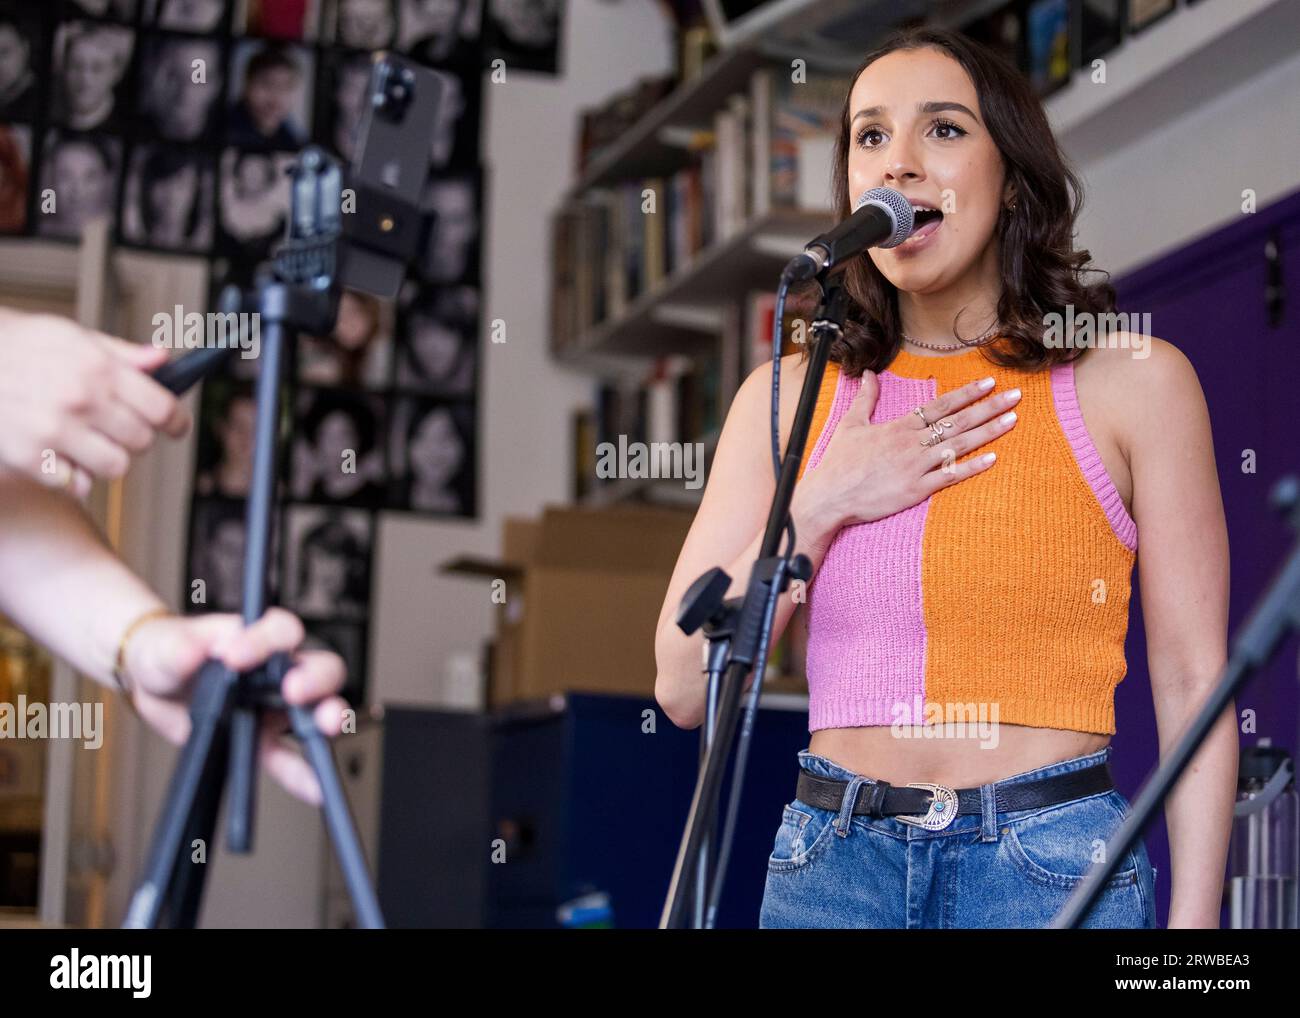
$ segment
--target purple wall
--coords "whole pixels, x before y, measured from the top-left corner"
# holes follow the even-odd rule
[[[1228,225],[1115,281],[1120,311],[1151,314],[1151,333],[1180,347],[1195,367],[1209,404],[1215,456],[1227,520],[1231,563],[1228,645],[1294,543],[1294,534],[1267,505],[1273,483],[1288,473],[1300,473],[1300,244],[1300,191],[1252,215],[1237,214]],[[1113,741],[1114,776],[1122,793],[1133,799],[1158,762],[1158,740],[1147,668],[1145,635],[1136,567],[1133,604],[1127,647],[1128,673],[1117,692],[1118,733]],[[1241,735],[1243,747],[1265,736],[1295,755],[1297,740],[1297,642],[1293,635],[1236,698],[1237,712],[1254,711],[1256,733]],[[1171,882],[1164,811],[1147,830],[1146,839],[1153,864],[1158,868],[1158,918],[1162,927],[1167,919]],[[1283,274],[1282,307],[1276,322],[1271,322],[1266,291],[1270,274],[1265,244],[1276,240]],[[1243,473],[1242,454],[1247,448],[1256,451],[1255,474]]]

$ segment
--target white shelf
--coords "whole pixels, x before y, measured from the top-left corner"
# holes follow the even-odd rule
[[[1178,8],[1173,14],[1135,36],[1124,39],[1119,48],[1105,55],[1107,79],[1105,84],[1093,84],[1088,67],[1076,71],[1070,84],[1049,98],[1045,106],[1055,134],[1075,164],[1094,161],[1215,98],[1279,62],[1295,56],[1300,38],[1300,2],[1288,0],[1208,0],[1195,6]],[[1292,110],[1288,123],[1294,125],[1295,115]]]
[[[698,77],[681,85],[644,114],[621,137],[593,159],[564,197],[564,204],[572,204],[593,187],[610,185],[629,178],[669,175],[692,161],[681,140],[693,130],[712,129],[714,114],[732,93],[746,91],[753,71],[764,64],[797,57],[806,61],[809,67],[842,74],[856,67],[865,52],[857,38],[845,38],[844,25],[850,25],[862,36],[881,35],[898,18],[911,13],[897,0],[774,0],[731,25],[719,52],[707,61]],[[945,0],[941,2],[907,0],[907,6],[928,8],[944,24],[967,19],[1000,0]]]
[[[747,290],[768,285],[775,289],[781,267],[811,239],[831,226],[834,218],[829,211],[798,209],[778,209],[752,220],[731,237],[702,251],[654,287],[638,296],[620,316],[601,324],[557,356],[562,363],[586,367],[593,356],[655,356],[697,353],[704,343],[712,340],[721,324],[721,304],[741,299]]]

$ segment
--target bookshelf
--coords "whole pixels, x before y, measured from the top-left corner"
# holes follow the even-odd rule
[[[582,505],[599,508],[634,500],[681,508],[696,508],[703,496],[703,486],[693,489],[684,487],[680,481],[657,478],[619,478],[606,485],[594,488],[588,496],[579,500]],[[707,464],[711,462],[720,435],[720,431],[712,431],[701,440]]]
[[[634,300],[624,313],[597,326],[556,356],[561,362],[580,367],[595,363],[592,356],[624,356],[646,358],[669,354],[694,354],[714,338],[725,323],[720,305],[728,296],[737,299],[751,288],[775,282],[786,261],[800,250],[807,241],[834,224],[830,211],[792,208],[773,210],[746,223],[737,234],[699,252],[689,262]]]
[[[691,157],[686,141],[691,131],[708,126],[720,103],[720,98],[744,89],[753,71],[763,64],[765,58],[756,51],[746,49],[719,53],[709,60],[699,76],[680,86],[649,111],[608,150],[594,157],[564,197],[565,205],[578,201],[593,188],[606,186],[628,178],[664,175],[686,166]]]
[[[772,0],[729,26],[723,45],[700,72],[655,102],[608,146],[591,155],[557,211],[599,208],[614,244],[588,239],[572,263],[594,269],[583,283],[586,303],[577,314],[552,316],[552,356],[558,364],[624,387],[661,370],[665,358],[689,358],[711,366],[707,376],[717,388],[708,413],[679,414],[677,420],[703,421],[702,435],[678,434],[682,442],[704,441],[711,453],[727,405],[762,344],[754,329],[755,293],[773,290],[782,264],[834,221],[829,206],[829,154],[816,153],[805,168],[800,146],[797,185],[777,187],[781,157],[757,158],[791,140],[778,132],[805,118],[814,137],[826,130],[831,79],[848,77],[870,45],[906,19],[922,17],[936,25],[966,29],[1017,5],[1001,0]],[[1095,86],[1084,63],[1078,0],[1072,0],[1070,80],[1049,89],[1044,105],[1064,150],[1075,164],[1098,158],[1136,133],[1187,112],[1234,85],[1289,58],[1300,23],[1300,5],[1288,0],[1180,3],[1173,16],[1132,36],[1125,29],[1105,52],[1109,84]],[[583,499],[602,505],[629,498],[690,502],[690,496],[659,481],[620,479],[598,483]],[[687,244],[668,216],[648,227],[635,210],[636,191],[672,196],[671,206],[691,207]],[[820,81],[817,99],[806,99],[786,87],[792,58],[806,59],[808,79]],[[604,426],[603,436],[619,433],[664,436],[663,417],[655,428],[625,416],[617,426]],[[623,229],[645,248],[619,264]],[[765,92],[754,85],[765,72],[775,84]],[[789,117],[784,104],[805,105]],[[676,258],[663,254],[676,244]]]

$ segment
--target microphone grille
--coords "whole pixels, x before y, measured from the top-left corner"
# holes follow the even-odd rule
[[[910,201],[895,189],[884,187],[877,187],[864,192],[858,199],[854,209],[854,213],[867,204],[874,204],[886,210],[890,214],[896,228],[890,238],[876,246],[887,248],[896,246],[904,241],[911,235],[914,224],[914,214]]]

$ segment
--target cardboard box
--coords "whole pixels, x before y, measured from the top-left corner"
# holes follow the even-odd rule
[[[502,558],[495,560],[460,558],[444,565],[443,570],[504,581],[505,601],[500,605],[491,663],[488,700],[491,706],[571,691],[614,692],[652,696],[655,682],[654,631],[671,574],[693,518],[692,511],[624,506],[598,509],[548,506],[539,521],[509,516],[503,523]]]

